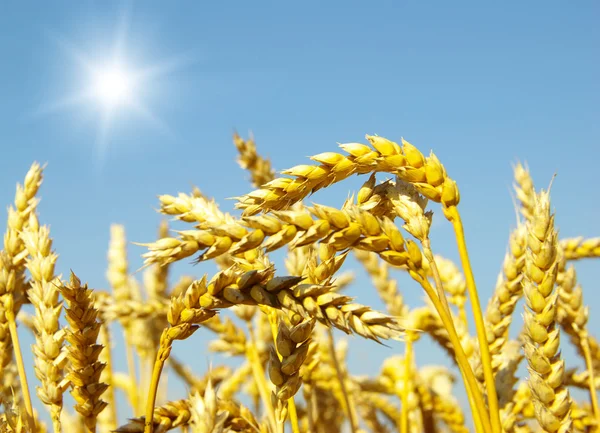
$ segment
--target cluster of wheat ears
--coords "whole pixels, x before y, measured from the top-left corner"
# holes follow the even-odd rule
[[[433,152],[427,157],[405,140],[399,144],[378,136],[367,136],[368,144],[341,143],[342,153],[327,152],[311,157],[312,164],[292,167],[276,177],[269,161],[259,156],[253,140],[234,136],[241,166],[249,171],[256,190],[236,199],[240,217],[223,212],[196,188],[189,194],[159,196],[160,212],[192,227],[170,234],[166,222],[160,226],[158,240],[145,245],[143,284],[138,283],[128,268],[124,228],[112,226],[107,275],[112,291],[90,290],[74,273],[67,281],[55,273],[56,256],[48,228],[38,223],[37,206],[43,166],[33,164],[9,209],[0,267],[0,432],[47,432],[33,406],[17,331],[34,333],[34,371],[40,384],[35,393],[49,411],[53,432],[128,432],[161,433],[175,429],[199,433],[242,432],[278,433],[289,432],[468,432],[471,425],[476,433],[527,432],[598,432],[600,417],[596,393],[600,368],[600,343],[588,333],[588,314],[573,264],[578,259],[600,257],[600,239],[558,239],[548,191],[536,191],[526,166],[515,166],[515,188],[520,210],[493,295],[483,313],[469,259],[459,210],[459,189]],[[352,376],[346,367],[346,341],[334,339],[333,328],[379,343],[389,339],[404,340],[403,353],[386,359],[378,375],[367,377]],[[207,349],[244,359],[238,369],[214,365],[201,377],[170,353],[174,344],[191,339],[198,328],[205,328],[216,336]],[[343,293],[351,278],[338,272],[350,252],[364,265],[388,311],[378,312]],[[440,204],[444,216],[454,229],[461,267],[435,253],[429,236],[433,213],[427,210],[428,200]],[[303,203],[310,194],[356,174],[370,177],[340,208]],[[415,343],[426,333],[455,361],[456,373],[442,367],[415,365]],[[168,282],[170,264],[193,257],[198,261],[215,260],[220,272],[198,279],[183,277],[172,286]],[[389,269],[402,269],[425,291],[427,303],[419,308],[408,308]],[[110,348],[116,322],[122,327],[129,373],[115,372]],[[190,392],[180,400],[166,402],[163,369],[180,377]],[[567,368],[560,352],[560,335],[569,339],[584,360],[585,369]],[[133,418],[120,427],[117,422],[116,389],[126,394]],[[470,407],[466,418],[451,388],[457,375],[461,376]],[[287,247],[286,272],[274,268],[268,253]],[[513,316],[523,315],[524,326],[516,339],[508,337]],[[577,403],[569,394],[572,387],[589,391],[589,399]],[[75,411],[62,407],[66,391],[71,393]],[[528,377],[515,377],[523,359],[528,365]],[[471,307],[474,330],[468,330],[467,297]],[[33,314],[25,314],[24,304],[31,304]],[[378,184],[376,176],[394,176]],[[516,309],[521,296],[525,307]]]

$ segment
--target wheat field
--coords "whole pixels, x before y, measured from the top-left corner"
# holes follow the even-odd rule
[[[415,145],[368,134],[363,143],[346,143],[276,174],[269,160],[259,155],[254,140],[234,135],[233,142],[239,152],[238,163],[249,172],[254,190],[236,198],[237,215],[222,212],[216,202],[196,188],[188,194],[158,196],[158,210],[166,216],[156,240],[139,244],[145,267],[134,274],[127,261],[128,244],[124,226],[112,225],[106,274],[111,290],[90,288],[75,268],[69,276],[56,275],[52,236],[37,208],[44,167],[35,162],[17,187],[14,203],[10,204],[0,264],[0,432],[155,432],[222,433],[345,432],[454,433],[597,432],[600,424],[597,390],[600,385],[600,344],[587,327],[589,313],[576,274],[576,262],[600,257],[600,238],[559,238],[550,190],[537,189],[526,165],[514,165],[514,191],[519,210],[492,298],[480,299],[466,245],[458,185],[433,153],[426,157]],[[368,340],[373,346],[397,339],[402,349],[385,360],[375,375],[354,376],[347,367],[347,341],[337,338],[334,330]],[[174,346],[191,344],[200,328],[212,334],[211,344],[198,350],[225,354],[243,360],[236,368],[213,363],[205,375],[197,375],[184,360],[170,355]],[[378,311],[345,293],[352,280],[343,267],[349,254],[362,263],[387,311]],[[365,183],[338,208],[312,202],[311,194],[356,175]],[[452,226],[460,259],[459,264],[437,254],[429,232],[435,218]],[[416,364],[417,341],[429,336],[453,362],[453,368]],[[184,277],[169,285],[169,267],[181,260],[185,263],[213,261],[220,271],[200,278]],[[394,268],[406,273],[427,299],[421,306],[409,308],[391,272]],[[33,388],[24,361],[23,334],[33,334],[33,371],[41,386]],[[187,393],[176,400],[166,400],[166,373],[186,383]],[[111,347],[117,337],[126,341],[127,371],[117,371]],[[581,358],[581,368],[566,364],[560,352],[563,345],[572,345]],[[115,396],[118,391],[127,396],[129,422],[119,422],[123,415]],[[285,250],[285,268],[276,268],[269,254]],[[512,321],[523,325],[514,339],[509,332]],[[186,224],[185,230],[170,230],[169,220]],[[462,405],[455,392],[462,386],[468,405]],[[50,423],[44,423],[38,409],[48,411]],[[427,209],[430,202],[440,204],[441,213]],[[585,398],[577,400],[571,395],[576,388]]]

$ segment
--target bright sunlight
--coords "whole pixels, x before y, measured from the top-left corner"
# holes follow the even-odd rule
[[[107,109],[113,109],[119,106],[127,104],[131,102],[135,83],[132,74],[125,69],[119,66],[113,66],[101,69],[94,72],[93,77],[93,96]]]

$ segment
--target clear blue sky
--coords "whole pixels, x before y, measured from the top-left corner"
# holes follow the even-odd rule
[[[236,152],[230,138],[233,130],[254,131],[260,151],[269,156],[278,170],[306,162],[309,155],[336,150],[336,142],[361,141],[366,133],[407,139],[424,151],[434,150],[461,188],[463,217],[481,295],[486,303],[501,265],[510,229],[516,225],[511,197],[512,163],[527,160],[538,187],[545,187],[556,172],[552,195],[561,236],[599,236],[600,206],[597,169],[600,156],[600,60],[600,6],[594,1],[465,2],[351,1],[311,2],[79,2],[55,1],[52,5],[29,2],[5,2],[0,5],[0,169],[0,202],[6,207],[13,199],[14,187],[34,160],[48,162],[40,207],[41,221],[50,225],[59,258],[58,269],[65,274],[71,268],[94,287],[107,287],[104,275],[110,223],[124,223],[130,241],[153,241],[159,220],[156,195],[189,190],[192,182],[231,210],[234,202],[223,200],[249,191],[248,175],[235,165]],[[105,134],[101,135],[102,114],[97,103],[59,104],[86,86],[86,73],[73,54],[98,65],[110,57],[120,33],[124,60],[135,70],[155,66],[137,93],[147,115],[124,108],[116,111]],[[357,373],[374,372],[382,358],[403,348],[395,344],[392,349],[357,342],[350,368]],[[591,328],[598,329],[597,263],[589,262],[577,266],[587,302],[592,307]],[[455,259],[451,233],[438,211],[433,248]],[[362,181],[357,178],[315,196],[315,201],[336,205]],[[365,276],[359,269],[357,284],[351,291],[360,302],[383,308]],[[210,358],[181,343],[176,350],[182,358],[194,354],[194,366],[204,370]],[[408,281],[402,280],[407,302],[418,306],[423,293]],[[427,343],[419,343],[419,357],[425,361],[443,355]],[[182,263],[174,272],[200,275],[206,269]],[[138,268],[143,248],[130,246],[132,268]],[[565,341],[565,356],[573,356]]]

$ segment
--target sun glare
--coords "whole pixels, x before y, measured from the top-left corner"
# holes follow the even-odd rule
[[[78,109],[87,106],[93,110],[98,125],[95,146],[99,166],[103,164],[110,146],[112,128],[121,120],[127,119],[126,125],[131,125],[131,113],[168,137],[172,135],[170,128],[157,116],[149,105],[148,98],[157,93],[157,86],[166,76],[188,64],[192,60],[185,55],[180,55],[151,64],[139,65],[127,52],[127,36],[131,12],[127,9],[119,17],[113,44],[107,48],[100,46],[97,50],[103,52],[104,56],[96,55],[94,49],[84,50],[74,45],[70,40],[56,35],[55,42],[79,67],[78,73],[82,74],[81,87],[74,89],[74,91],[41,105],[35,114],[44,115],[56,111],[74,108]]]
[[[93,94],[98,101],[107,108],[112,108],[129,103],[133,96],[133,91],[134,83],[131,74],[119,67],[111,67],[104,69],[100,69],[95,72],[93,78]]]

